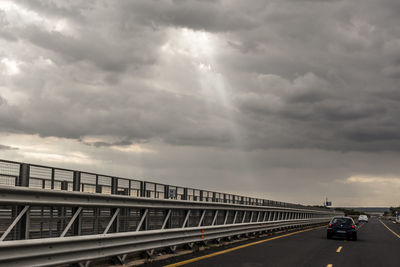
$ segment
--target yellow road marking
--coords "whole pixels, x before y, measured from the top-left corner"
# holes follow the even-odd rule
[[[333,264],[329,264],[325,267],[333,267]]]
[[[379,220],[385,227],[397,237],[400,239],[400,235],[395,232],[391,229],[384,223],[380,220]]]
[[[343,247],[341,246],[340,245],[336,251],[338,253],[340,253]]]
[[[309,231],[325,227],[327,226],[321,226],[319,227],[313,228],[299,231],[286,234],[266,239],[242,245],[232,248],[217,252],[202,256],[183,261],[172,264],[166,265],[163,267],[175,267],[180,266],[194,262],[199,261],[203,259],[209,258],[223,254],[243,248],[251,246],[270,241],[282,238]]]

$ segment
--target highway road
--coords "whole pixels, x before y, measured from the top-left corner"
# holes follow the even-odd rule
[[[192,267],[196,266],[203,267],[220,266],[233,267],[231,266],[256,267],[260,266],[283,267],[293,266],[300,267],[353,267],[357,266],[386,267],[391,266],[396,267],[400,267],[400,226],[388,221],[381,221],[377,219],[371,219],[369,223],[360,225],[358,232],[358,241],[349,241],[340,239],[326,240],[326,227],[305,231],[299,231],[289,234],[282,234],[279,236],[271,238],[257,239],[257,241],[250,241],[240,247],[222,248],[217,251],[207,251],[169,259],[158,263],[148,264],[148,266],[165,266],[172,267],[183,266]]]

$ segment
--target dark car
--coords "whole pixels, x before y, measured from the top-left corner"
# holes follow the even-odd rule
[[[327,238],[330,239],[334,236],[339,237],[341,237],[349,239],[357,240],[357,228],[352,218],[350,217],[334,217],[330,222],[327,229]]]

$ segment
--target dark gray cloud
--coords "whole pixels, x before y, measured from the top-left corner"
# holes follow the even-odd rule
[[[103,147],[120,146],[128,146],[134,144],[130,141],[126,140],[124,140],[113,142],[108,142],[100,141],[90,142],[86,142],[82,140],[81,141],[82,143],[86,145],[93,146],[98,148],[99,147]]]
[[[18,148],[13,147],[5,145],[0,144],[0,150],[18,150]]]
[[[157,139],[176,145],[211,146],[229,146],[238,138],[243,138],[241,145],[248,148],[291,147],[301,141],[300,147],[313,147],[342,150],[371,150],[370,142],[378,150],[397,149],[398,145],[390,146],[388,142],[398,142],[397,130],[399,125],[395,117],[398,107],[389,103],[398,90],[399,31],[392,27],[398,20],[394,11],[398,6],[395,2],[387,0],[382,6],[375,1],[368,1],[360,7],[357,2],[331,1],[257,1],[250,5],[234,1],[144,1],[108,3],[101,1],[91,3],[57,4],[46,1],[17,1],[21,6],[50,21],[44,23],[27,21],[25,25],[14,25],[2,11],[1,19],[5,43],[18,38],[22,46],[35,52],[31,55],[15,50],[15,55],[28,63],[20,66],[22,74],[5,84],[30,99],[24,105],[10,104],[1,108],[12,117],[1,123],[9,131],[23,131],[44,136],[57,136],[77,139],[91,135],[112,135],[129,142]],[[211,80],[207,84],[192,61],[206,61],[211,59],[190,58],[191,49],[199,49],[198,39],[188,39],[185,47],[179,47],[179,29],[194,30],[193,35],[205,31],[219,39],[213,53],[214,74],[208,74]],[[229,106],[221,106],[217,94],[198,94],[205,88],[212,91],[223,90]],[[163,47],[175,42],[175,55],[164,58]],[[37,67],[37,57],[48,58],[52,63],[46,66]],[[47,24],[64,22],[66,29],[48,29]],[[222,76],[224,88],[216,88],[218,75]],[[234,136],[233,128],[242,136]],[[13,37],[7,36],[6,32],[13,33]],[[168,68],[176,68],[175,73]]]
[[[150,168],[144,175],[161,177],[165,175],[176,182],[184,181],[187,176],[223,187],[231,176],[240,179],[231,186],[237,188],[247,178],[250,182],[242,187],[250,191],[253,186],[266,189],[270,185],[282,194],[284,183],[319,183],[321,191],[330,181],[360,173],[374,173],[369,165],[377,161],[381,166],[375,174],[396,175],[399,170],[390,159],[400,151],[400,124],[397,116],[400,112],[400,2],[396,0],[366,0],[344,1],[313,0],[255,1],[248,2],[227,0],[211,1],[190,0],[148,1],[75,1],[19,0],[0,7],[0,132],[5,135],[26,134],[75,140],[81,145],[80,149],[105,162],[118,158],[126,170],[133,162],[140,162],[143,169]],[[155,153],[128,157],[113,151],[115,147],[129,148],[137,145],[149,146]],[[353,154],[362,159],[348,164]],[[208,176],[221,177],[221,181],[207,179]],[[264,178],[275,176],[279,181]],[[386,160],[379,160],[384,153]]]

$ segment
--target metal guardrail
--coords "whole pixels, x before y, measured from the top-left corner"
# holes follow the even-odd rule
[[[122,261],[127,254],[146,250],[150,255],[155,249],[168,247],[173,250],[175,246],[184,244],[191,245],[196,242],[252,233],[257,233],[291,227],[301,227],[329,221],[334,213],[328,210],[322,211],[281,207],[247,205],[223,203],[209,203],[163,199],[140,198],[136,197],[24,188],[18,187],[0,186],[0,207],[9,213],[7,228],[0,232],[0,266],[53,266],[60,264],[89,261],[105,257],[116,257]]]
[[[55,266],[61,264],[76,262],[85,262],[102,257],[111,257],[116,255],[127,254],[135,252],[192,243],[216,239],[234,235],[248,234],[254,232],[261,232],[270,231],[283,228],[306,226],[325,222],[327,220],[319,219],[315,219],[311,221],[300,220],[290,222],[286,221],[261,223],[246,223],[234,225],[220,226],[211,226],[199,228],[195,227],[182,230],[178,229],[160,230],[141,232],[122,233],[106,235],[100,235],[77,237],[55,238],[37,240],[15,241],[10,244],[4,244],[0,243],[0,266]]]
[[[335,213],[328,209],[317,209],[299,205],[287,206],[262,205],[253,203],[230,203],[226,201],[202,201],[198,199],[185,199],[144,196],[138,196],[118,194],[119,182],[113,176],[110,190],[111,194],[82,192],[81,172],[73,171],[72,185],[74,190],[58,190],[54,187],[40,189],[32,187],[30,181],[38,177],[31,172],[34,165],[11,163],[16,165],[7,173],[0,167],[0,180],[4,177],[15,179],[15,184],[0,186],[0,266],[51,266],[68,263],[88,263],[99,258],[110,257],[122,262],[128,254],[143,251],[151,255],[155,249],[167,248],[172,252],[177,246],[185,244],[190,247],[198,242],[252,233],[257,233],[292,227],[300,227],[327,222]],[[49,182],[53,184],[58,177],[54,175]],[[58,173],[57,169],[51,168],[51,173]],[[41,183],[46,185],[46,181]]]

